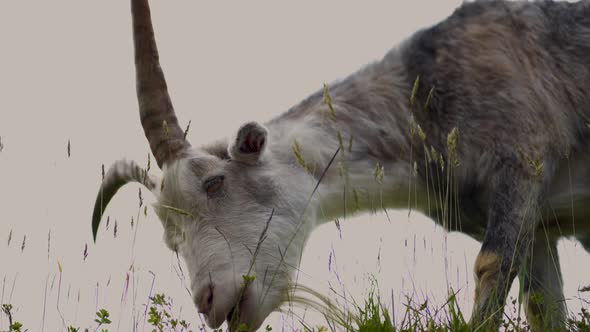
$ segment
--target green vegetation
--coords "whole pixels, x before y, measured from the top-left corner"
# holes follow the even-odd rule
[[[451,294],[445,303],[440,307],[430,304],[427,300],[421,303],[416,303],[410,298],[406,299],[404,314],[401,320],[396,322],[389,309],[383,304],[380,296],[372,289],[362,304],[355,304],[352,312],[345,314],[343,310],[336,314],[334,306],[327,308],[333,315],[326,314],[326,325],[311,327],[302,322],[299,330],[310,332],[344,331],[373,332],[436,332],[451,331],[466,332],[475,330],[480,331],[488,331],[483,327],[472,327],[465,318],[456,301],[456,294]],[[154,332],[175,332],[212,331],[201,325],[196,329],[192,329],[187,321],[172,314],[172,299],[163,294],[157,294],[150,298],[148,315],[149,331]],[[590,331],[590,311],[586,308],[582,308],[580,313],[570,317],[566,323],[567,331],[577,331],[581,332]],[[501,330],[511,332],[523,332],[531,330],[524,320],[518,313],[515,317],[505,317]],[[21,322],[16,321],[13,315],[13,306],[9,304],[2,304],[2,312],[9,320],[8,329],[1,332],[21,332],[28,331]],[[111,321],[109,312],[105,309],[100,309],[96,314],[94,331],[108,332]],[[66,332],[78,332],[82,331],[80,327],[69,326]],[[235,329],[239,332],[248,331],[247,327],[243,324]],[[274,331],[272,327],[268,325],[262,329],[266,332]],[[223,332],[223,329],[217,329],[212,332]],[[511,304],[516,304],[517,300],[513,299]],[[83,331],[88,332],[89,328]]]

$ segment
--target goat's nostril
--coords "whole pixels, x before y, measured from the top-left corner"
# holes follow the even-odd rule
[[[207,315],[212,310],[214,294],[213,291],[213,285],[207,285],[201,289],[196,295],[195,300],[198,310],[198,312]]]

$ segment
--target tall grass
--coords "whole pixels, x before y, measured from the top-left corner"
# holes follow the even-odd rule
[[[437,306],[426,301],[418,303],[407,297],[403,306],[405,311],[400,320],[396,322],[390,306],[385,305],[376,287],[371,289],[365,299],[359,303],[353,302],[352,310],[347,311],[334,305],[327,297],[306,287],[301,287],[299,291],[314,296],[315,300],[302,297],[296,297],[292,300],[297,304],[323,311],[326,321],[325,325],[312,326],[301,319],[299,328],[294,328],[293,331],[319,332],[335,331],[360,332],[429,332],[456,331],[460,332],[477,331],[489,331],[485,328],[479,328],[471,326],[466,319],[457,302],[455,294],[451,294],[443,305]],[[147,318],[148,326],[144,331],[167,332],[211,331],[203,325],[194,326],[174,311],[172,299],[163,294],[156,294],[144,305],[149,308]],[[112,323],[110,312],[103,308],[96,312],[92,327],[83,330],[78,326],[71,325],[67,326],[67,332],[88,331],[99,331],[104,332],[118,330]],[[590,311],[586,308],[582,308],[581,312],[568,318],[565,331],[590,331]],[[33,331],[26,328],[26,321],[21,321],[13,313],[14,307],[9,304],[2,304],[2,313],[8,320],[8,329],[0,331],[14,332]],[[529,325],[518,315],[512,317],[506,316],[501,327],[503,331],[518,332],[530,331]],[[248,331],[246,325],[235,326],[234,331]],[[273,331],[273,327],[267,325],[260,329],[266,331]],[[216,329],[211,332],[222,332],[224,329]]]

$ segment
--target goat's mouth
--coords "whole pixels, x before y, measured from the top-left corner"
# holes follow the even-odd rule
[[[225,303],[221,303],[221,297],[219,300],[218,306],[214,306],[211,311],[204,315],[205,322],[210,328],[215,329],[219,328],[224,323],[226,323],[227,331],[233,332],[242,331],[256,331],[260,326],[266,317],[261,315],[261,310],[265,306],[258,302],[258,298],[251,287],[244,287],[234,296],[232,300]],[[219,294],[223,294],[220,289]]]
[[[232,320],[236,320],[237,318],[237,314],[238,312],[236,310],[237,304],[230,309],[230,310],[226,318],[226,320],[228,323],[228,325],[230,325],[232,324]]]
[[[242,321],[241,317],[243,314],[242,310],[241,310],[245,301],[245,295],[241,296],[231,309],[229,311],[226,317],[227,324],[230,329],[230,331],[238,330],[240,320],[241,321]]]

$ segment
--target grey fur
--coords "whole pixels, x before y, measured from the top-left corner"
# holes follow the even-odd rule
[[[482,252],[490,251],[500,256],[502,268],[493,282],[498,295],[495,299],[480,298],[474,309],[474,324],[480,323],[492,313],[499,313],[512,280],[529,255],[533,235],[543,221],[550,233],[547,237],[550,244],[561,236],[574,235],[588,248],[587,205],[590,198],[589,170],[590,122],[590,1],[571,3],[546,1],[534,2],[479,1],[464,4],[443,22],[418,32],[398,48],[391,51],[382,61],[370,65],[348,78],[331,86],[332,96],[338,108],[336,125],[322,129],[332,131],[327,136],[336,137],[336,131],[353,134],[356,144],[352,158],[388,164],[392,162],[403,163],[410,169],[416,161],[420,184],[433,180],[434,190],[442,194],[449,184],[446,177],[431,171],[440,168],[427,151],[434,147],[449,162],[447,135],[456,127],[460,133],[454,181],[459,199],[458,223],[442,219],[444,206],[426,212],[439,222],[482,241]],[[545,305],[558,308],[558,313],[548,315],[550,319],[536,323],[552,327],[563,325],[565,314],[561,284],[543,285],[552,291],[545,299],[559,302]],[[312,109],[321,110],[322,97],[319,93],[271,123],[277,123],[300,116],[308,117]],[[412,121],[426,133],[425,142],[409,134]],[[417,76],[419,83],[413,108],[408,106],[412,87]],[[549,270],[555,266],[541,266],[543,259],[536,259],[532,271]],[[556,277],[538,280],[555,283],[560,273],[558,263]],[[575,235],[572,213],[579,226]],[[429,105],[425,105],[432,88]],[[536,241],[545,241],[544,235]]]
[[[563,327],[566,311],[555,243],[561,236],[574,236],[590,248],[590,152],[590,59],[590,0],[576,3],[481,1],[464,4],[444,21],[415,34],[380,60],[329,86],[331,105],[326,104],[322,90],[263,126],[253,122],[242,127],[231,141],[222,140],[200,148],[185,148],[164,167],[163,187],[155,193],[158,197],[157,211],[165,227],[167,245],[181,253],[188,265],[196,300],[211,326],[219,326],[233,307],[241,311],[238,319],[254,329],[283,301],[309,232],[317,223],[360,211],[374,211],[387,208],[411,208],[421,210],[449,230],[464,232],[483,243],[474,271],[478,280],[472,322],[474,328],[486,323],[497,328],[508,289],[517,273],[524,280],[527,302],[527,317],[535,330]],[[250,265],[263,278],[246,287],[248,301],[238,298],[238,290],[243,287],[241,275],[251,273]],[[224,175],[223,184],[212,193],[202,190],[208,178]],[[532,302],[532,294],[544,296],[545,303]],[[251,257],[255,246],[260,245],[260,257]],[[171,213],[169,207],[174,208],[187,214]],[[256,243],[268,226],[263,242]],[[336,162],[330,164],[336,150]],[[252,132],[254,138],[243,139]]]

